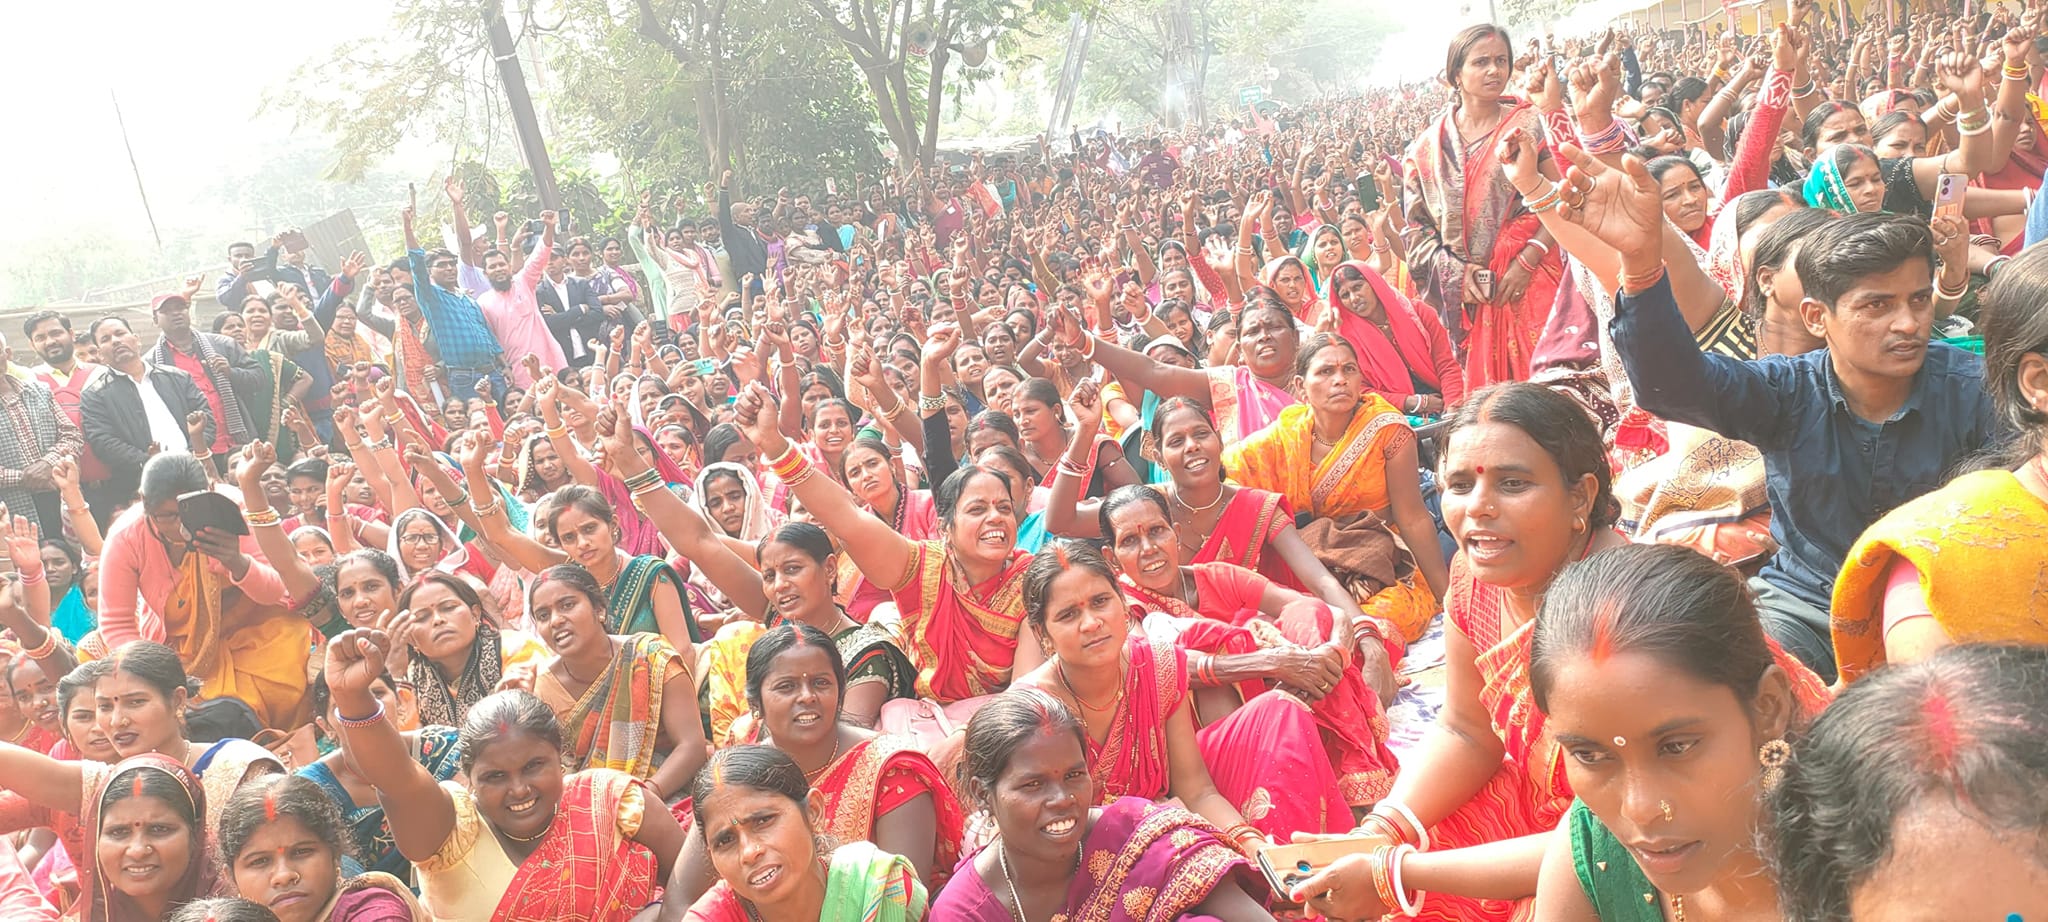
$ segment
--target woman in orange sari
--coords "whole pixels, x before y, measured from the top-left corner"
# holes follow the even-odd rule
[[[1456,95],[1448,110],[1413,142],[1405,155],[1403,199],[1408,218],[1403,238],[1421,299],[1437,311],[1463,363],[1467,390],[1529,377],[1531,356],[1548,316],[1562,272],[1562,261],[1553,240],[1508,181],[1495,154],[1497,138],[1518,127],[1540,138],[1543,120],[1533,105],[1505,95],[1513,68],[1512,44],[1504,28],[1480,23],[1461,31],[1450,44],[1444,78]],[[1545,158],[1540,167],[1553,180],[1559,178],[1557,167]]]
[[[1528,683],[1530,644],[1536,611],[1547,586],[1568,564],[1627,541],[1610,527],[1618,513],[1599,431],[1573,401],[1541,385],[1509,383],[1481,390],[1452,416],[1444,439],[1444,512],[1461,549],[1451,568],[1446,639],[1447,697],[1439,721],[1361,828],[1382,842],[1433,849],[1404,862],[1406,886],[1430,894],[1418,918],[1448,922],[1502,922],[1527,911],[1548,839],[1573,801],[1560,746],[1548,736]],[[1377,918],[1395,909],[1378,902],[1367,857],[1346,858],[1296,889],[1313,911],[1338,918]]]
[[[1437,611],[1447,576],[1434,522],[1423,502],[1415,437],[1405,417],[1377,393],[1367,389],[1355,341],[1325,332],[1314,337],[1301,354],[1306,404],[1289,407],[1272,427],[1225,450],[1224,462],[1239,484],[1280,494],[1295,511],[1314,517],[1300,532],[1326,568],[1336,575],[1367,615],[1392,623],[1402,644],[1418,640]]]
[[[267,727],[298,727],[306,722],[307,663],[316,633],[306,621],[289,613],[284,585],[274,569],[260,560],[254,540],[207,528],[188,536],[179,516],[179,496],[208,489],[211,480],[203,463],[191,454],[165,452],[151,458],[141,474],[142,502],[115,522],[106,540],[101,566],[102,605],[98,630],[110,650],[135,640],[158,640],[176,651],[189,672],[201,680],[201,698],[234,697],[248,704]]]
[[[1355,645],[1356,625],[1365,615],[1352,595],[1323,564],[1295,528],[1293,514],[1282,495],[1224,481],[1224,440],[1204,405],[1177,396],[1163,401],[1152,418],[1152,433],[1171,482],[1158,485],[1171,501],[1171,518],[1184,564],[1220,561],[1258,571],[1282,587],[1308,592],[1340,612],[1331,640],[1349,652]],[[1065,537],[1101,538],[1100,501],[1078,501],[1080,485],[1086,483],[1091,460],[1079,435],[1056,470],[1046,512],[1048,530]],[[1359,651],[1367,681],[1389,704],[1394,690],[1391,662],[1380,644],[1367,644]],[[1100,392],[1091,384],[1078,386],[1070,401],[1079,428],[1091,428],[1100,417]]]
[[[917,670],[917,695],[942,706],[990,695],[1008,686],[1013,669],[1034,668],[1043,657],[1035,645],[1016,642],[1024,614],[1018,578],[1031,557],[1015,548],[1018,514],[1008,476],[978,465],[961,466],[933,491],[943,537],[915,543],[863,508],[844,487],[819,473],[778,430],[776,399],[756,383],[739,396],[735,405],[736,422],[760,451],[766,463],[822,527],[838,537],[865,578],[893,594],[900,613],[904,650]],[[957,335],[957,330],[934,328],[932,336]],[[883,726],[890,723],[890,706],[884,705]]]
[[[1266,693],[1269,682],[1307,701],[1321,732],[1322,745],[1335,769],[1343,803],[1367,807],[1385,795],[1394,778],[1397,760],[1385,744],[1391,725],[1353,662],[1330,640],[1334,616],[1329,606],[1304,594],[1278,586],[1256,572],[1221,561],[1182,566],[1167,502],[1155,488],[1138,486],[1119,489],[1102,503],[1101,514],[1120,585],[1149,639],[1171,639],[1189,652],[1189,683],[1197,698],[1198,718],[1216,719],[1206,701],[1207,689],[1236,690],[1237,700],[1224,700],[1228,708]],[[1376,635],[1390,659],[1397,659],[1404,645],[1388,631]]]

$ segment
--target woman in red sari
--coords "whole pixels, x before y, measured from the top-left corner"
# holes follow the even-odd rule
[[[1235,691],[1239,701],[1250,701],[1276,686],[1309,702],[1345,803],[1369,807],[1388,792],[1394,777],[1397,759],[1385,743],[1391,726],[1357,668],[1330,639],[1334,624],[1329,605],[1274,583],[1255,572],[1223,561],[1182,565],[1167,502],[1155,488],[1138,486],[1119,489],[1103,502],[1100,513],[1122,589],[1143,624],[1141,633],[1153,639],[1172,638],[1189,653],[1191,686],[1202,706],[1208,686]],[[1397,657],[1403,646],[1391,630],[1378,635],[1389,657]]]
[[[1226,833],[1226,838],[1248,854],[1297,833],[1347,829],[1352,821],[1328,758],[1322,753],[1313,716],[1301,698],[1285,690],[1262,693],[1220,721],[1196,729],[1187,655],[1172,643],[1159,643],[1131,630],[1129,606],[1109,564],[1089,543],[1061,540],[1035,558],[1025,577],[1026,616],[1039,642],[1054,654],[1046,663],[1017,682],[1063,701],[1082,719],[1101,804],[1126,796],[1158,800],[1173,798]]]
[[[818,524],[840,538],[847,553],[868,580],[892,592],[899,610],[905,650],[917,671],[917,694],[942,706],[992,694],[1008,686],[1013,668],[1031,669],[1043,659],[1036,645],[1016,642],[1024,613],[1018,580],[1030,556],[1015,550],[1018,515],[1006,476],[976,465],[962,466],[934,491],[943,538],[914,542],[860,506],[847,489],[820,473],[795,450],[777,427],[777,400],[757,383],[737,397],[735,420]]]
[[[1296,530],[1292,511],[1281,495],[1227,483],[1222,463],[1224,439],[1204,405],[1179,397],[1166,399],[1152,415],[1152,433],[1171,481],[1158,485],[1169,499],[1182,565],[1218,561],[1256,570],[1280,586],[1310,593],[1344,615],[1334,623],[1331,640],[1349,652],[1355,647],[1356,625],[1366,617],[1351,594],[1329,571]],[[1048,531],[1065,537],[1101,538],[1100,501],[1079,501],[1080,484],[1085,483],[1089,458],[1076,446],[1057,467],[1045,515]],[[1359,648],[1362,672],[1384,703],[1391,703],[1394,686],[1388,652],[1376,643]],[[1099,390],[1085,383],[1071,396],[1072,414],[1085,430],[1101,418]],[[1087,444],[1077,433],[1075,446]]]
[[[933,762],[902,737],[878,734],[843,721],[840,709],[848,676],[834,641],[816,627],[788,622],[770,630],[754,643],[747,655],[747,693],[758,740],[789,755],[824,802],[813,818],[819,831],[841,843],[866,842],[907,862],[915,875],[936,893],[957,863],[965,818],[956,798]],[[690,836],[672,890],[682,891],[671,898],[696,898],[716,883],[717,877],[701,836]]]
[[[561,727],[544,701],[520,690],[488,695],[469,709],[459,736],[465,785],[442,785],[408,753],[406,741],[370,691],[370,683],[382,673],[391,638],[381,629],[355,629],[334,637],[327,647],[325,670],[341,747],[377,790],[398,850],[420,870],[421,903],[435,918],[527,922],[550,920],[610,920],[630,916],[651,902],[657,881],[670,869],[684,839],[684,829],[644,784],[621,772],[600,768],[569,774],[563,768],[564,743]]]
[[[1506,178],[1495,155],[1497,138],[1518,127],[1540,138],[1544,121],[1533,105],[1505,95],[1513,68],[1512,44],[1504,28],[1480,23],[1461,31],[1450,44],[1444,78],[1456,95],[1448,110],[1417,137],[1406,153],[1403,200],[1408,219],[1403,241],[1421,300],[1436,309],[1463,363],[1467,391],[1497,382],[1528,379],[1533,348],[1544,327],[1563,270],[1554,241]],[[1560,178],[1556,167],[1546,158],[1540,168],[1552,180]]]
[[[1455,922],[1501,922],[1527,912],[1548,838],[1573,801],[1560,747],[1548,737],[1528,683],[1530,642],[1536,610],[1548,585],[1566,566],[1596,552],[1628,543],[1611,526],[1618,512],[1599,431],[1572,400],[1540,385],[1509,383],[1481,390],[1451,417],[1444,439],[1444,514],[1460,548],[1451,570],[1447,610],[1453,629],[1446,632],[1447,699],[1439,721],[1362,828],[1382,841],[1436,849],[1407,857],[1403,864],[1406,886],[1430,894],[1419,918]],[[1314,911],[1338,918],[1376,918],[1390,911],[1375,895],[1369,846],[1298,886]]]

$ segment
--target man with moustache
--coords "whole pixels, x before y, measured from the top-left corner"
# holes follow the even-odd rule
[[[543,228],[541,241],[525,264],[515,275],[509,254],[494,247],[483,255],[483,270],[491,288],[477,299],[490,330],[506,351],[517,356],[536,355],[545,368],[560,368],[564,366],[563,354],[537,302],[536,293],[550,262],[558,220],[555,211],[543,211],[541,217]],[[514,386],[524,390],[534,383],[523,362],[513,362],[508,373]]]
[[[55,311],[45,310],[30,316],[24,323],[24,332],[43,363],[30,369],[36,381],[48,388],[57,405],[75,426],[82,426],[82,394],[87,385],[105,370],[105,366],[81,360],[78,354],[77,342],[68,317]],[[77,460],[79,483],[89,505],[100,506],[108,470],[90,448],[82,443],[82,450]]]
[[[49,388],[34,380],[25,381],[8,372],[13,356],[4,339],[0,339],[0,502],[17,515],[27,517],[52,536],[62,534],[62,505],[54,470],[60,462],[75,461],[84,445],[78,426],[56,403]]]
[[[92,508],[104,527],[116,506],[136,496],[143,464],[158,451],[186,451],[196,446],[194,454],[205,459],[217,428],[207,400],[189,374],[172,365],[156,365],[145,361],[143,347],[125,320],[109,316],[96,321],[89,330],[108,365],[87,384],[82,394],[81,415],[85,441],[109,468],[101,501]],[[159,296],[159,302],[178,296]]]

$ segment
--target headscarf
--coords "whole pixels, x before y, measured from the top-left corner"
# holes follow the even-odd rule
[[[1296,254],[1306,269],[1314,293],[1319,296],[1324,294],[1327,287],[1327,275],[1318,264],[1315,253],[1315,246],[1317,239],[1325,230],[1334,235],[1340,244],[1340,248],[1344,248],[1341,231],[1335,225],[1324,223],[1317,226],[1304,238]],[[1337,267],[1329,267],[1332,272]],[[1348,247],[1345,251],[1348,259]]]
[[[1844,215],[1857,213],[1857,209],[1847,190],[1840,172],[1839,157],[1834,150],[1819,156],[1802,189],[1805,200],[1812,207],[1824,208]]]
[[[187,866],[172,891],[171,907],[223,891],[206,824],[207,810],[204,790],[198,778],[182,763],[158,753],[147,753],[124,760],[103,772],[86,772],[87,789],[81,818],[92,839],[86,845],[94,860],[77,868],[81,881],[82,917],[100,922],[156,922],[154,918],[105,881],[106,875],[97,858],[97,840],[101,832],[108,793],[141,783],[140,774],[157,773],[172,777],[188,796],[193,820]]]
[[[467,549],[453,529],[423,507],[413,507],[402,512],[393,519],[388,532],[386,552],[396,561],[401,577],[401,586],[412,581],[422,571],[409,569],[402,552],[401,533],[410,521],[423,518],[431,522],[442,536],[444,547],[453,548],[430,568],[450,573],[456,572],[468,561]]]
[[[513,485],[520,494],[538,494],[549,492],[534,472],[533,454],[537,446],[549,440],[545,433],[537,432],[529,435],[523,443],[517,458],[516,469],[517,482]]]
[[[711,522],[713,528],[719,528],[705,504],[707,482],[715,474],[723,472],[736,474],[745,495],[746,510],[742,521],[741,534],[733,537],[741,541],[756,542],[768,535],[775,525],[763,491],[753,475],[746,467],[730,462],[717,462],[706,466],[696,475],[692,505]]]
[[[461,726],[468,709],[484,697],[493,693],[501,680],[504,665],[501,635],[480,610],[474,617],[476,631],[465,666],[452,685],[442,677],[436,664],[415,649],[410,657],[407,678],[415,687],[422,726]]]
[[[660,450],[652,432],[642,425],[635,425],[632,430],[642,446],[646,448],[653,459],[653,466],[660,474],[664,483],[672,487],[679,486],[687,487],[691,484],[690,476],[672,459]]]
[[[1357,355],[1368,388],[1383,395],[1399,397],[1415,393],[1419,384],[1445,393],[1427,341],[1411,303],[1392,288],[1381,275],[1364,262],[1352,260],[1332,269],[1326,308],[1337,321],[1339,332],[1352,346]],[[1393,335],[1391,340],[1368,320],[1344,308],[1338,296],[1338,286],[1334,281],[1338,271],[1346,268],[1358,271],[1372,288],[1382,307]]]
[[[694,481],[696,469],[700,467],[702,454],[701,443],[686,427],[678,424],[669,424],[655,430],[650,440],[654,443],[655,453],[671,463],[683,475],[680,481],[670,481],[672,485],[679,483],[687,489]],[[658,435],[673,430],[684,435],[694,453],[687,466],[667,457],[665,452],[659,448]]]
[[[1187,272],[1192,281],[1196,296],[1196,306],[1206,306],[1210,304],[1211,298],[1198,273],[1194,271],[1195,259],[1180,240],[1170,238],[1161,242],[1156,250],[1154,263],[1159,275],[1164,275],[1164,257],[1168,250],[1178,250],[1187,262]],[[1156,305],[1164,295],[1159,279],[1157,275],[1145,294]]]
[[[324,343],[325,353],[331,363],[337,366],[348,364],[375,364],[379,362],[379,353],[371,342],[360,332],[364,329],[359,320],[354,335],[345,335],[334,329],[328,329]]]
[[[1741,260],[1737,214],[1739,198],[1727,202],[1715,218],[1709,241],[1708,256],[1708,272],[1729,299],[1739,299],[1745,273]]]
[[[1284,253],[1265,263],[1260,272],[1259,283],[1270,290],[1277,296],[1279,292],[1274,282],[1281,270],[1291,263],[1301,268],[1305,278],[1309,283],[1307,300],[1302,304],[1287,304],[1288,309],[1296,314],[1298,320],[1309,313],[1315,299],[1316,289],[1314,275],[1308,263],[1296,255]]]

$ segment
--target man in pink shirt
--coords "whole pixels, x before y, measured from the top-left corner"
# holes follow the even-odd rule
[[[515,278],[510,258],[503,250],[491,249],[483,255],[483,270],[492,287],[478,299],[486,322],[508,358],[535,354],[544,368],[559,369],[567,365],[560,346],[549,329],[534,294],[546,270],[556,233],[557,215],[552,211],[543,211],[543,238]],[[514,386],[521,389],[531,388],[533,381],[522,361],[508,361],[510,378]]]

